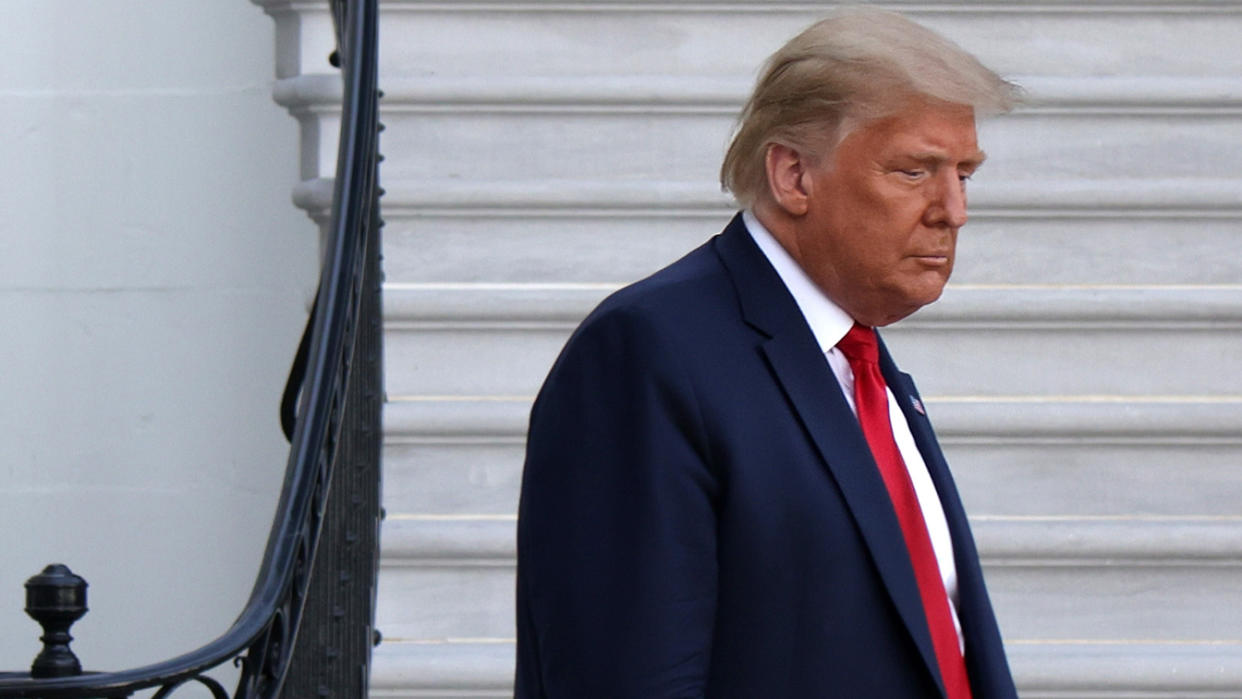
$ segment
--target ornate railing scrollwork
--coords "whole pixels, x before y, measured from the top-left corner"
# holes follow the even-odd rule
[[[153,694],[151,699],[165,699],[170,696],[175,691],[184,685],[196,682],[208,688],[212,695],[213,699],[229,699],[229,694],[219,682],[205,675],[197,675],[192,677],[183,679],[173,684],[166,684]]]
[[[379,637],[373,626],[380,517],[380,406],[382,399],[382,326],[379,255],[381,219],[379,214],[378,151],[377,0],[330,0],[338,40],[333,62],[341,67],[345,87],[332,214],[316,301],[290,378],[282,413],[292,443],[285,478],[265,553],[248,602],[228,632],[201,648],[163,662],[123,671],[84,673],[70,649],[69,626],[86,611],[85,583],[64,566],[52,565],[28,581],[28,609],[44,627],[44,649],[31,672],[0,673],[0,697],[120,699],[154,687],[153,699],[164,699],[193,684],[207,689],[215,699],[231,699],[222,682],[207,673],[221,667],[238,673],[233,699],[333,697],[365,698],[371,647]]]

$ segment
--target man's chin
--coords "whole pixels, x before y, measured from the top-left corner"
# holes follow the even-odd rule
[[[893,311],[878,319],[877,322],[869,323],[875,327],[883,327],[897,322],[911,315],[919,310],[923,306],[914,306],[898,311]]]
[[[947,270],[944,274],[925,275],[920,279],[922,283],[911,289],[908,298],[910,304],[914,306],[916,310],[939,300],[943,293],[949,277]]]
[[[924,307],[933,303],[941,297],[944,286],[940,285],[924,294],[909,297],[902,303],[895,303],[879,311],[874,317],[874,322],[865,322],[864,324],[881,327],[894,323],[912,315]]]

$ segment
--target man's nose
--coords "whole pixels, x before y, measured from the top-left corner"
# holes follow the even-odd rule
[[[946,225],[954,229],[959,228],[967,222],[966,194],[965,183],[956,173],[950,172],[938,179],[937,186],[927,211],[928,225]]]

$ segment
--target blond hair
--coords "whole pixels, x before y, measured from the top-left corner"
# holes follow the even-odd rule
[[[886,115],[914,96],[971,106],[979,116],[1009,112],[1020,99],[1021,89],[999,76],[948,39],[896,13],[872,8],[855,8],[839,12],[808,27],[768,58],[752,95],[738,118],[738,126],[721,168],[721,186],[732,193],[742,206],[749,206],[767,190],[766,153],[769,144],[780,144],[822,159],[859,123]]]

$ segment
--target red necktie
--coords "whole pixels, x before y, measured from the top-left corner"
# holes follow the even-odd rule
[[[921,509],[906,467],[892,433],[886,385],[878,365],[878,348],[875,332],[870,328],[855,324],[837,346],[849,361],[854,374],[854,391],[857,415],[897,514],[911,561],[932,639],[935,654],[949,699],[971,699],[970,687],[947,595]]]

